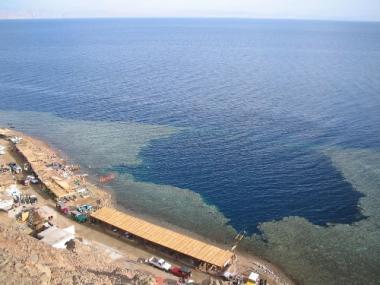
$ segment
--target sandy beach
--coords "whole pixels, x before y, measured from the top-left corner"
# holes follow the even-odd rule
[[[88,223],[80,224],[65,216],[58,213],[56,222],[59,227],[64,227],[75,224],[77,239],[91,243],[101,250],[107,252],[111,255],[123,260],[128,268],[145,271],[157,276],[161,276],[169,281],[177,278],[172,275],[163,272],[145,264],[138,262],[153,255],[162,256],[174,265],[182,265],[179,261],[155,248],[133,241],[125,239],[101,226],[96,226]],[[41,180],[53,177],[51,172],[45,166],[58,162],[65,164],[67,160],[81,164],[74,158],[70,158],[44,141],[10,129],[0,129],[0,144],[7,147],[7,153],[1,157],[1,164],[7,165],[11,161],[23,166],[27,161],[31,166]],[[237,251],[237,260],[229,270],[240,274],[247,275],[252,271],[258,273],[271,284],[295,284],[279,267],[255,256],[243,252]],[[75,201],[79,204],[91,201],[99,207],[109,206],[123,210],[132,215],[137,214],[119,206],[111,191],[97,185],[96,178],[83,176],[82,185],[86,187],[90,193],[89,197],[83,198],[83,201]],[[51,196],[41,190],[41,185],[32,185],[26,186],[19,185],[24,193],[32,194],[38,197],[39,205],[47,205],[56,211],[55,202]],[[143,219],[181,233],[196,239],[224,248],[226,247],[191,232],[161,221],[153,217],[143,217]],[[199,270],[193,270],[193,278],[195,282],[202,283],[209,279],[222,281],[219,277],[210,275]],[[21,137],[23,142],[15,146],[6,139],[13,136]],[[1,223],[13,223],[15,220],[10,220],[6,213],[0,213]],[[81,174],[76,173],[66,179],[70,183],[74,183],[74,178]],[[22,173],[16,175],[16,180],[22,179],[26,174]],[[23,150],[24,156],[14,149]]]

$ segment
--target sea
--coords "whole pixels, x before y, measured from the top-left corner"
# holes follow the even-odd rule
[[[233,237],[240,232],[247,233],[240,250],[251,252],[279,266],[300,284],[380,284],[380,23],[285,20],[221,19],[147,19],[0,20],[0,126],[14,128],[43,139],[81,165],[96,180],[98,176],[114,172],[117,178],[105,186],[114,193],[120,207],[130,210],[191,231],[228,246],[233,245]]]

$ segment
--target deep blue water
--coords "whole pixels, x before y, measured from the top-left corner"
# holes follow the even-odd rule
[[[236,229],[244,229],[254,232],[258,223],[293,215],[304,217],[316,224],[337,223],[350,223],[363,218],[357,206],[360,196],[321,152],[327,147],[359,148],[380,148],[380,23],[368,23],[293,21],[197,19],[124,19],[108,20],[58,20],[0,21],[0,110],[26,110],[52,112],[61,117],[87,120],[130,121],[185,127],[184,131],[169,138],[155,141],[141,153],[144,163],[138,167],[124,167],[123,171],[131,172],[138,180],[177,186],[200,193],[207,202],[218,207]]]

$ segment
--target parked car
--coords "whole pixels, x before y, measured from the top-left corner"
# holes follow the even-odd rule
[[[30,182],[30,180],[26,179],[25,180],[21,180],[21,184],[22,182],[24,186],[29,186]]]
[[[39,181],[36,177],[32,175],[28,175],[26,178],[26,180],[28,180],[33,184],[38,184],[39,182]]]
[[[87,217],[87,216],[77,211],[72,211],[71,214],[74,220],[75,220],[80,223],[82,223],[86,222],[88,218]]]
[[[186,267],[182,267],[172,266],[170,270],[170,272],[174,275],[178,277],[187,278],[189,278],[191,275],[191,271],[190,269]]]
[[[152,257],[148,259],[148,263],[153,266],[166,271],[170,271],[172,265],[164,260],[165,259],[154,257]]]
[[[13,172],[17,174],[20,173],[21,173],[22,169],[20,166],[13,162],[8,164],[10,168]]]
[[[65,215],[67,215],[69,213],[69,209],[63,201],[58,201],[56,204],[56,208],[62,213]]]
[[[222,275],[223,279],[228,280],[226,281],[230,281],[234,279],[235,279],[236,275],[237,274],[228,271],[224,271]]]
[[[91,205],[85,204],[83,205],[82,205],[78,207],[77,208],[78,211],[82,213],[87,213],[93,209],[93,207]]]
[[[179,285],[192,285],[197,284],[193,281],[195,280],[190,279],[180,278],[177,282],[176,284]]]

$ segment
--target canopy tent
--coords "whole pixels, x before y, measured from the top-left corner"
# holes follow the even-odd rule
[[[58,227],[52,226],[38,234],[38,237],[44,242],[50,245],[55,248],[59,248],[62,249],[66,248],[66,243],[71,240],[76,238],[75,237],[75,227],[73,226],[68,227],[64,229],[56,228]]]

